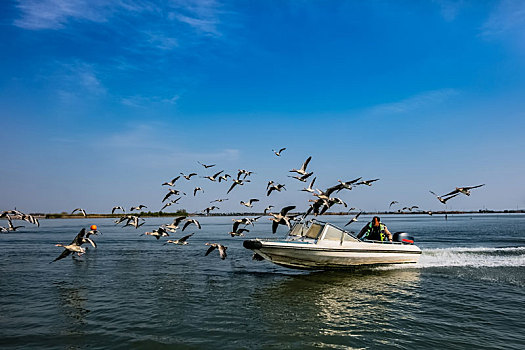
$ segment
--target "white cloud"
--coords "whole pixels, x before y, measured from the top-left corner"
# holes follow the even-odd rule
[[[17,7],[20,11],[20,17],[14,20],[14,24],[19,27],[30,30],[40,30],[44,29],[57,30],[65,28],[70,22],[79,21],[87,21],[101,23],[108,22],[114,17],[136,16],[143,13],[153,14],[158,20],[151,22],[156,24],[175,21],[189,25],[199,32],[216,36],[221,36],[217,26],[220,22],[219,17],[222,13],[219,3],[213,0],[189,0],[168,2],[166,11],[154,4],[131,0],[110,1],[100,0],[18,0]],[[157,47],[170,49],[178,45],[177,40],[170,35],[160,33],[156,33],[149,36],[149,41]]]
[[[443,18],[447,21],[452,21],[456,18],[464,4],[464,0],[434,0],[433,2],[439,5],[440,7],[440,11]]]
[[[428,91],[409,97],[400,101],[377,105],[369,109],[369,112],[376,114],[392,114],[408,112],[429,106],[437,105],[460,93],[455,89],[448,89],[443,89]]]
[[[493,37],[505,35],[512,33],[518,35],[520,39],[525,39],[525,2],[520,0],[504,0],[497,5],[482,28],[482,35],[486,37]]]
[[[147,97],[138,95],[125,97],[121,99],[121,103],[127,106],[132,107],[144,108],[149,107],[153,104],[158,104],[160,103],[172,105],[176,105],[177,101],[180,99],[180,95],[177,94],[169,97],[149,96]]]
[[[82,20],[86,20],[96,22],[102,22],[106,21],[106,6],[100,1],[70,0],[19,0],[17,6],[21,12],[21,17],[14,21],[15,25],[25,29],[35,30],[46,29],[62,29],[71,19]]]

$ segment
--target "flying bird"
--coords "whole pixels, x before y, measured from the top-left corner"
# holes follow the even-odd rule
[[[135,207],[131,207],[130,210],[130,212],[134,210],[138,210],[139,211],[143,208],[147,208],[147,206],[141,204],[141,205]]]
[[[210,211],[214,210],[215,209],[220,209],[220,208],[216,206],[213,206],[206,208],[202,211],[207,213],[205,214],[208,215]]]
[[[115,206],[114,208],[113,206],[111,213],[114,214],[115,210],[121,209],[119,210],[122,210],[125,214],[125,209],[121,206]]]
[[[340,188],[336,191],[338,192],[343,189],[353,190],[352,189],[354,184],[362,178],[360,177],[356,179],[350,181],[344,182],[340,180],[337,181],[340,183]]]
[[[397,201],[392,201],[389,206],[389,209],[392,205],[400,203]]]
[[[289,211],[290,211],[296,208],[296,206],[288,206],[283,208],[282,208],[280,212],[276,214],[275,213],[271,213],[269,214],[273,217],[268,219],[272,221],[273,221],[272,226],[272,232],[275,233],[277,229],[280,224],[289,226],[287,227],[291,229],[291,225],[290,222],[291,216],[287,215]]]
[[[180,217],[176,217],[171,224],[165,226],[165,228],[172,232],[176,232],[181,222],[187,218],[186,216],[178,216]]]
[[[248,207],[252,208],[254,202],[258,202],[260,200],[258,199],[252,198],[254,199],[250,199],[248,202],[240,201],[240,204],[245,206]]]
[[[164,227],[159,227],[159,228],[150,232],[146,232],[143,234],[141,235],[149,235],[155,237],[158,241],[161,237],[165,237],[170,236]]]
[[[174,190],[176,189],[169,188],[168,191],[169,191],[163,199],[162,202],[166,201],[170,196],[175,195],[179,195],[181,192],[178,190]],[[181,193],[184,195],[185,195],[185,193]]]
[[[243,179],[246,179],[247,176],[250,176],[255,173],[253,171],[249,171],[244,169],[240,169],[238,170],[237,179],[240,179],[240,176],[243,175],[244,175]]]
[[[262,216],[257,216],[259,217],[251,218],[233,219],[231,220],[234,221],[233,226],[233,231],[236,232],[239,226],[240,225],[242,224],[246,226],[252,224],[250,225],[254,226],[254,223]]]
[[[186,221],[182,229],[183,232],[189,225],[193,223],[194,224],[199,228],[197,229],[201,229],[201,225],[200,224],[197,220],[193,219],[186,219]]]
[[[444,197],[448,196],[458,193],[466,194],[464,195],[470,196],[470,190],[484,186],[486,184],[481,184],[481,185],[465,187],[456,187],[455,190],[452,191],[440,197]]]
[[[84,209],[80,208],[77,208],[73,210],[71,214],[72,215],[77,211],[78,211],[85,217],[87,217],[87,215]]]
[[[313,176],[313,172],[311,172],[300,176],[296,175],[292,176],[289,175],[288,177],[291,177],[296,179],[302,182],[306,182],[306,179],[310,177],[312,174]]]
[[[314,185],[316,178],[315,176],[314,178],[311,182],[307,188],[303,188],[301,191],[309,192],[310,193],[314,193],[313,185]]]
[[[165,204],[159,211],[161,211],[165,209],[165,208],[174,204],[178,204],[176,203],[183,197],[178,197],[177,199],[173,200],[170,201]]]
[[[210,202],[211,203],[218,202],[222,202],[228,200],[227,198],[225,199],[217,199]]]
[[[171,181],[163,183],[162,186],[166,185],[170,186],[174,186],[176,181],[180,178],[180,175],[176,177],[171,180]]]
[[[181,172],[180,174],[187,180],[191,180],[189,179],[193,176],[195,176],[198,174],[196,173],[191,173],[188,175],[186,175]]]
[[[64,250],[57,258],[50,262],[51,263],[57,261],[66,257],[72,253],[77,252],[78,256],[82,256],[86,251],[86,249],[80,246],[84,243],[89,242],[95,247],[97,247],[92,240],[84,237],[85,235],[85,228],[82,228],[71,243],[67,245],[63,244],[55,244],[55,246],[64,248]]]
[[[381,179],[372,179],[370,180],[364,180],[357,183],[355,184],[358,185],[363,185],[372,186],[372,183]]]
[[[280,150],[276,151],[272,149],[272,150],[276,156],[281,156],[281,153],[285,150],[287,149],[285,148],[281,148]]]
[[[232,236],[230,237],[239,236],[244,236],[243,232],[249,232],[249,230],[245,228],[238,228],[234,231],[232,231],[228,233]]]
[[[271,208],[275,207],[272,205],[270,205],[264,209],[263,213],[266,214],[267,214],[268,211],[272,209]]]
[[[244,185],[245,182],[250,182],[250,180],[244,180],[236,179],[232,179],[233,183],[227,192],[227,194],[237,185]]]
[[[215,166],[217,164],[213,164],[207,165],[202,163],[198,161],[199,164],[203,166],[203,167],[207,169]]]
[[[217,177],[225,170],[220,170],[222,171],[218,172],[211,176],[205,176],[202,178],[206,178],[210,180],[211,181],[215,182],[217,179]]]
[[[3,229],[2,231],[7,232],[15,232],[17,229],[25,227],[23,226],[15,226],[13,225],[11,217],[8,215],[7,214],[8,226],[9,227]]]
[[[205,254],[205,256],[209,255],[213,250],[218,249],[219,253],[221,259],[224,260],[227,256],[226,252],[227,248],[226,246],[216,243],[205,243],[205,245],[210,246]]]
[[[359,221],[357,220],[359,216],[360,216],[362,212],[360,212],[354,216],[351,220],[344,225],[344,227],[354,222],[355,222]]]
[[[168,240],[163,244],[165,245],[169,243],[172,243],[178,245],[186,245],[189,243],[187,242],[188,238],[189,238],[195,234],[193,233],[190,234],[185,236],[177,240]]]
[[[224,174],[224,175],[218,177],[218,181],[219,183],[223,181],[227,181],[228,178],[232,176],[228,174]]]
[[[437,194],[432,191],[428,191],[432,194],[438,199],[441,203],[446,204],[446,202],[452,198],[453,198],[459,195],[459,193],[457,193],[448,197],[444,198],[442,196],[438,196]]]
[[[311,156],[307,158],[300,169],[293,169],[288,172],[295,172],[302,175],[306,175],[307,174],[306,169],[312,157]]]
[[[193,193],[194,193],[194,197],[198,191],[202,191],[204,193],[203,189],[199,187],[195,187]]]
[[[283,184],[279,184],[275,185],[271,185],[268,189],[267,194],[268,197],[274,190],[280,192],[281,192],[282,189],[286,190],[285,185]]]

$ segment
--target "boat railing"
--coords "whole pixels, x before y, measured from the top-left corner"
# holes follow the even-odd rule
[[[307,239],[316,242],[321,238],[326,239],[326,230],[331,227],[341,232],[339,239],[341,246],[345,240],[345,235],[348,235],[353,240],[366,243],[392,244],[399,245],[403,245],[403,242],[392,241],[363,240],[358,238],[351,232],[341,228],[331,223],[323,221],[314,218],[304,222],[299,222],[294,225],[287,234],[286,238],[291,241],[304,241]],[[310,230],[314,224],[320,225],[320,228],[315,235],[315,238],[311,236],[308,236]]]

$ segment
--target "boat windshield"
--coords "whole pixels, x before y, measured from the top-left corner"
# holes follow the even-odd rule
[[[303,237],[313,239],[317,239],[322,231],[324,225],[322,225],[318,223],[313,223],[309,226],[305,223],[297,223],[292,229],[289,233],[289,236]]]

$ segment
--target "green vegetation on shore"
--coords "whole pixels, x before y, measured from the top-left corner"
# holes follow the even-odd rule
[[[86,215],[89,218],[115,218],[127,215],[136,215],[142,217],[162,217],[193,216],[265,216],[269,214],[259,213],[261,212],[239,212],[217,213],[211,213],[208,215],[201,213],[188,213],[185,209],[181,209],[175,212],[150,212],[130,213],[101,214],[95,213]],[[494,214],[525,213],[525,209],[503,210],[480,210],[474,211],[433,211],[431,215],[472,214]],[[59,219],[84,218],[83,214],[72,214],[65,212],[60,213],[37,213],[31,214],[37,217],[49,219]],[[405,215],[428,214],[428,212],[409,212],[387,211],[363,211],[362,215]],[[351,212],[329,212],[322,215],[346,215],[357,214],[359,211],[353,211]]]

